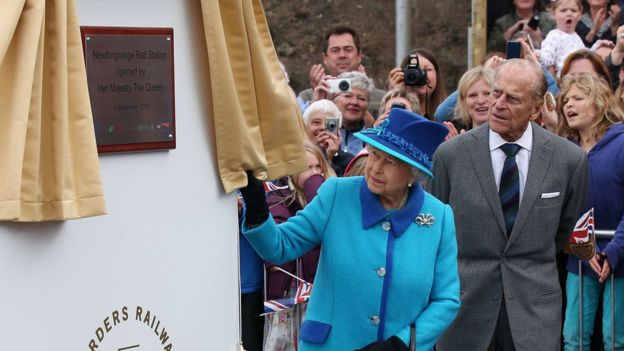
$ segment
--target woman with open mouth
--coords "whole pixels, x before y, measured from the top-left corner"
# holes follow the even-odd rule
[[[454,130],[460,133],[483,125],[488,119],[490,90],[493,82],[494,71],[484,66],[477,66],[467,71],[461,78],[458,84],[458,99],[455,107],[453,121],[444,123],[450,130],[452,135]]]
[[[620,350],[624,348],[624,301],[620,297],[624,296],[624,126],[624,113],[618,100],[604,81],[588,74],[570,74],[563,79],[559,96],[558,111],[560,115],[557,130],[558,134],[575,142],[588,154],[589,188],[585,211],[593,208],[595,229],[616,231],[612,240],[602,239],[596,240],[596,254],[590,259],[582,262],[582,272],[579,272],[579,259],[573,256],[568,259],[566,289],[567,303],[563,333],[565,350],[579,350],[581,342],[584,350],[590,350],[590,343],[600,299],[603,299],[602,328],[605,350]],[[583,336],[579,337],[579,277],[582,273],[583,296],[582,301],[582,323]],[[614,291],[614,313],[611,312],[612,294],[611,283]],[[612,322],[615,326],[614,347],[612,349]]]

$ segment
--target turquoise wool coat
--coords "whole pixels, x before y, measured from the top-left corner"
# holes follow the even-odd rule
[[[320,260],[305,319],[300,332],[300,350],[355,350],[377,340],[384,340],[396,335],[409,344],[410,324],[415,322],[417,350],[431,350],[439,337],[454,319],[460,306],[455,229],[452,209],[418,187],[413,185],[407,204],[399,211],[385,211],[378,197],[369,191],[363,177],[329,178],[321,187],[316,198],[301,211],[284,223],[277,226],[271,217],[260,226],[250,229],[243,225],[244,234],[261,256],[266,260],[278,263],[290,261],[321,244]]]

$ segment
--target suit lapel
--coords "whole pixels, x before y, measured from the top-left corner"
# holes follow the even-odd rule
[[[548,145],[549,140],[546,136],[545,132],[542,128],[531,122],[530,126],[533,128],[533,142],[526,182],[518,214],[512,232],[508,241],[506,249],[508,249],[518,237],[523,227],[529,219],[529,214],[540,194],[541,186],[549,168],[553,151]]]
[[[469,153],[474,168],[477,174],[483,193],[502,232],[506,237],[506,230],[502,210],[493,172],[489,146],[489,126],[485,125],[477,129],[473,135],[473,141],[470,146],[471,149]]]

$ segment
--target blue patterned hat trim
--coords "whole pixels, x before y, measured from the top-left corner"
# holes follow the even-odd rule
[[[409,164],[418,168],[432,178],[433,178],[433,174],[431,172],[432,162],[427,154],[411,143],[389,131],[386,128],[389,121],[385,119],[380,126],[376,128],[369,128],[353,135],[367,143]],[[387,142],[399,150],[396,150],[391,148],[368,136],[367,134],[378,137]]]

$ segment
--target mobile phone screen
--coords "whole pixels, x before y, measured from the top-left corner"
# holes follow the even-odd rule
[[[507,59],[520,58],[521,56],[521,43],[517,41],[509,41],[507,42],[506,51],[506,57]]]

